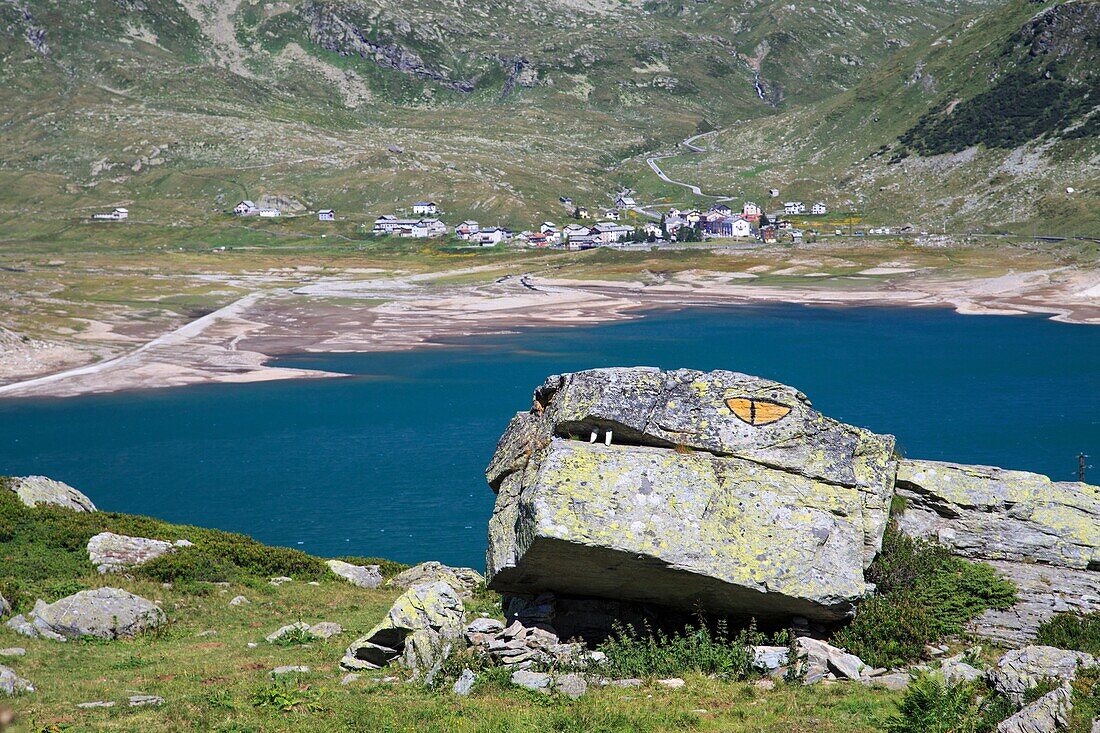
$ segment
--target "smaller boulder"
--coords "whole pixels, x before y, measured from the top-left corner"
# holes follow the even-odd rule
[[[1051,733],[1068,727],[1070,714],[1072,710],[1072,691],[1066,683],[1053,691],[1042,696],[999,724],[996,733]]]
[[[39,600],[28,623],[33,629],[31,635],[54,639],[76,638],[82,636],[92,636],[108,639],[131,637],[165,623],[167,619],[163,611],[153,602],[121,589],[113,588],[101,588],[93,590],[82,591],[50,604]]]
[[[10,490],[15,492],[24,505],[31,507],[42,505],[49,505],[70,509],[77,512],[94,512],[98,510],[86,495],[65,483],[42,476],[27,476],[25,477],[12,477],[8,483]]]
[[[446,583],[456,590],[462,598],[470,598],[480,584],[484,584],[484,577],[474,569],[459,567],[450,567],[435,561],[429,561],[413,567],[395,576],[388,581],[387,585],[403,588],[409,588],[415,585],[440,581]]]
[[[102,532],[89,539],[87,549],[90,560],[100,574],[124,571],[143,564],[151,560],[174,551],[179,548],[193,546],[187,539],[174,542],[115,534],[110,532]]]
[[[814,682],[824,679],[827,674],[831,672],[838,678],[854,680],[859,680],[864,670],[871,671],[869,667],[858,657],[828,643],[807,637],[799,637],[796,642],[800,659],[804,657],[809,669],[804,680],[809,683],[811,673],[815,674]]]
[[[1092,656],[1083,652],[1064,650],[1048,646],[1033,645],[1007,652],[989,673],[989,678],[995,689],[1005,694],[1018,705],[1022,704],[1026,692],[1044,680],[1058,680],[1062,682],[1070,682],[1075,678],[1078,667],[1093,667],[1097,662]]]
[[[661,679],[657,680],[657,684],[669,689],[678,689],[685,686],[685,681],[681,678],[668,678],[666,679]]]
[[[0,649],[0,657],[21,657],[26,655],[26,649],[19,647],[12,647]]]
[[[14,670],[6,666],[0,665],[0,694],[8,696],[25,693],[34,692],[35,688],[29,681],[17,675]]]
[[[441,581],[412,587],[397,599],[384,619],[364,636],[351,644],[340,664],[349,670],[378,669],[396,660],[411,670],[431,670],[448,656],[454,643],[460,640],[465,626],[464,607],[461,599],[451,586]]]
[[[753,666],[757,669],[769,673],[775,672],[788,664],[789,649],[784,646],[752,646],[753,660]]]
[[[552,676],[546,673],[536,672],[525,669],[514,671],[510,678],[512,684],[518,686],[523,687],[530,690],[548,693],[552,680]]]
[[[332,622],[320,622],[309,627],[309,633],[313,636],[319,639],[326,640],[334,636],[344,633],[344,629],[340,624]]]
[[[307,635],[312,636],[311,631],[311,625],[300,621],[293,624],[285,625],[265,637],[265,640],[269,643],[276,643],[286,638],[294,636],[300,638]]]
[[[162,697],[153,695],[134,695],[129,697],[128,704],[131,707],[160,706],[164,704],[166,700]]]
[[[286,583],[292,582],[294,580],[290,577],[286,576],[277,576],[269,579],[269,584],[278,587]]]
[[[577,699],[584,695],[587,691],[587,682],[581,674],[571,673],[554,678],[553,686],[554,690],[563,695],[572,699]]]
[[[360,588],[372,589],[377,588],[384,582],[378,565],[360,566],[338,560],[329,560],[325,562],[335,575]]]
[[[289,665],[275,668],[269,673],[273,677],[279,677],[287,675],[300,674],[309,674],[311,671],[310,667],[297,665]]]
[[[7,601],[1,593],[0,596],[0,617],[8,615],[11,611],[11,606]]]
[[[465,668],[453,686],[453,691],[456,695],[463,696],[468,696],[472,690],[478,676],[469,668]]]
[[[79,709],[93,709],[110,708],[115,706],[117,702],[111,701],[101,701],[92,701],[79,703],[75,706]]]
[[[230,606],[236,606],[247,605],[251,603],[247,598],[242,595],[238,595],[231,599],[228,604]]]
[[[981,670],[963,661],[962,655],[943,660],[940,671],[945,681],[950,684],[956,684],[962,682],[972,682],[983,677],[985,673]]]

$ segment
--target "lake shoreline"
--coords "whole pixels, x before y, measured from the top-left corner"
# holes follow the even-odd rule
[[[964,315],[1042,315],[1058,322],[1100,325],[1100,272],[1066,267],[981,278],[952,278],[936,272],[932,277],[902,268],[879,268],[859,277],[815,277],[809,272],[798,285],[755,285],[753,273],[690,271],[646,282],[507,275],[489,283],[451,287],[435,285],[434,278],[402,277],[366,280],[330,276],[297,288],[259,290],[115,357],[0,385],[0,397],[61,397],[207,383],[233,383],[342,376],[336,373],[282,367],[272,363],[276,357],[295,354],[362,353],[444,347],[444,340],[501,334],[528,328],[595,325],[642,317],[648,312],[691,308],[789,304],[828,308],[884,307],[948,307]]]

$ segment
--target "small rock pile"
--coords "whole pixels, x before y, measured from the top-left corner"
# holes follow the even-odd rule
[[[527,669],[534,666],[552,666],[556,668],[583,669],[603,656],[598,652],[589,652],[583,644],[561,642],[557,634],[550,627],[526,626],[517,620],[507,627],[497,620],[481,618],[466,626],[465,637],[470,646],[499,665],[521,669]]]

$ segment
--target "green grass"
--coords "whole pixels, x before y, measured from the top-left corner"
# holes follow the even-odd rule
[[[725,731],[731,733],[872,733],[891,714],[898,694],[857,684],[811,689],[782,684],[769,692],[737,680],[746,661],[740,638],[687,633],[662,653],[646,642],[609,650],[623,672],[637,663],[637,652],[646,647],[648,675],[676,671],[688,684],[674,691],[652,683],[632,689],[594,687],[579,701],[525,691],[508,684],[508,670],[487,668],[483,661],[456,655],[434,689],[418,683],[382,683],[382,676],[403,673],[389,668],[344,686],[338,661],[348,643],[380,621],[401,589],[362,590],[320,571],[320,560],[292,550],[264,547],[245,537],[123,514],[79,514],[60,509],[24,507],[0,488],[0,580],[6,596],[12,588],[23,611],[39,596],[50,600],[81,589],[107,585],[124,588],[159,603],[169,617],[168,626],[132,639],[84,639],[61,643],[23,637],[0,625],[0,647],[24,646],[28,655],[3,661],[36,685],[37,691],[5,701],[18,717],[14,731],[310,731],[344,730],[457,732],[538,731],[637,733],[684,731]],[[205,581],[211,574],[197,562],[155,563],[126,575],[99,576],[86,560],[86,538],[103,529],[169,539],[186,538],[196,543],[199,557],[210,561],[209,547],[222,555],[225,585]],[[263,643],[264,637],[281,626],[297,622],[340,622],[346,632],[327,641],[300,636],[282,644]],[[467,664],[479,670],[479,679],[470,698],[452,696],[449,681]],[[500,614],[497,594],[480,589],[466,605],[468,615]],[[167,701],[161,708],[129,708],[125,701],[133,694],[160,695]],[[268,671],[283,665],[309,666],[310,672],[273,681]],[[76,704],[97,700],[116,701],[113,708],[80,710]],[[277,587],[266,582],[270,574],[288,574],[295,580]],[[404,566],[382,561],[383,572],[390,576]],[[240,593],[251,603],[230,607],[227,601]],[[270,560],[257,557],[260,547]]]

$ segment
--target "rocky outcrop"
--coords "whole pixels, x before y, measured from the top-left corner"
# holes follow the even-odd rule
[[[968,466],[944,462],[904,460],[898,465],[897,493],[907,501],[898,526],[910,536],[933,539],[962,557],[988,562],[1018,585],[1018,603],[1006,611],[990,611],[970,625],[973,632],[1001,642],[1019,644],[1033,638],[1039,625],[1057,612],[1091,613],[1100,610],[1100,487],[1081,483],[1055,482],[1038,474],[981,466]]]
[[[6,666],[0,665],[0,695],[11,696],[24,693],[33,692],[35,688],[29,681],[17,675],[15,671]]]
[[[387,585],[403,588],[410,588],[415,585],[437,582],[445,582],[453,588],[464,598],[471,598],[478,586],[484,583],[484,577],[472,568],[450,567],[435,561],[428,561],[400,573],[389,580]]]
[[[360,588],[371,589],[377,588],[384,582],[378,565],[360,566],[337,560],[329,560],[325,562],[332,572],[339,577]]]
[[[92,636],[108,639],[134,636],[146,630],[162,625],[167,620],[163,611],[154,603],[124,590],[113,588],[102,588],[75,593],[50,605],[39,599],[29,617],[18,616],[8,622],[8,627],[25,635],[62,641],[83,636]]]
[[[1092,656],[1083,652],[1064,650],[1053,647],[1034,645],[1007,652],[989,673],[990,682],[996,690],[1004,694],[1018,705],[1022,704],[1027,691],[1044,681],[1055,680],[1065,683],[1074,681],[1078,668],[1095,666],[1096,660]]]
[[[880,547],[894,483],[894,439],[837,422],[814,410],[806,396],[791,387],[739,373],[636,368],[596,370],[552,377],[535,391],[532,408],[512,419],[486,472],[498,497],[489,529],[488,586],[506,593],[530,596],[541,592],[659,604],[671,607],[768,618],[796,615],[823,621],[843,620],[870,589],[862,575]]]
[[[1,593],[0,595],[0,617],[3,617],[11,612],[11,606]]]
[[[41,505],[48,505],[66,508],[79,512],[96,512],[96,507],[88,497],[76,489],[62,482],[54,480],[44,476],[28,476],[24,477],[11,477],[8,481],[8,486],[20,499],[26,506],[33,507]]]
[[[115,534],[110,532],[103,532],[90,539],[87,548],[90,560],[100,574],[124,571],[143,564],[151,560],[174,551],[179,548],[193,546],[188,540],[178,540],[174,542]]]
[[[432,673],[447,657],[456,642],[460,642],[465,625],[463,601],[451,586],[442,582],[414,586],[396,600],[384,619],[364,636],[351,644],[341,662],[342,667],[350,670],[377,669],[395,661],[412,670]]]
[[[297,11],[307,23],[309,40],[321,48],[344,56],[355,55],[372,61],[378,65],[426,80],[432,81],[461,92],[470,92],[475,89],[476,79],[454,78],[447,69],[430,67],[416,52],[397,43],[381,39],[374,28],[364,27],[340,15],[337,8],[316,0],[306,0]]]
[[[1069,727],[1069,716],[1073,708],[1071,688],[1063,685],[1039,698],[999,724],[996,733],[1053,733]]]

